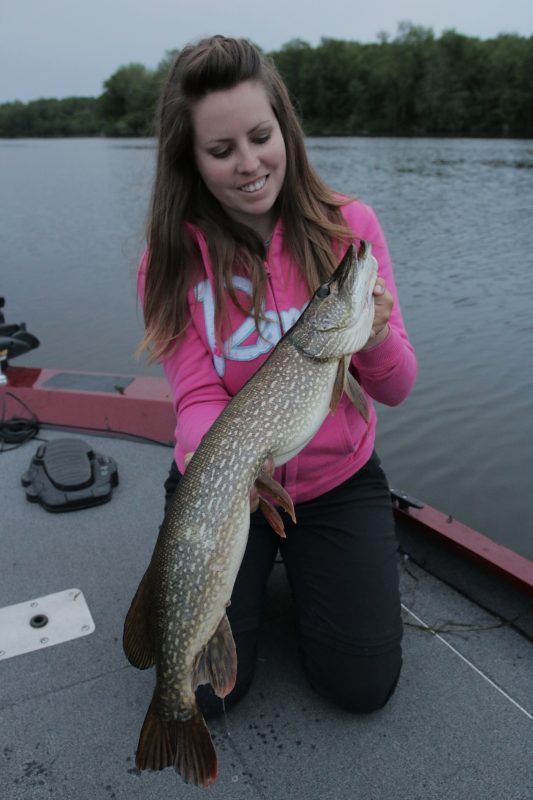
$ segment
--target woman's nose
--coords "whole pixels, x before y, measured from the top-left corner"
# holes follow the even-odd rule
[[[240,147],[237,165],[238,171],[244,173],[251,173],[255,171],[259,164],[259,159],[252,148],[248,146]]]

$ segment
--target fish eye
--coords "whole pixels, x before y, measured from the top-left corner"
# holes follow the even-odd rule
[[[330,287],[327,283],[320,286],[316,293],[316,296],[322,299],[330,295]]]

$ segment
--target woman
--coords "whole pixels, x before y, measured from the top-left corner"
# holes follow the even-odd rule
[[[185,48],[174,61],[163,90],[158,111],[159,150],[148,232],[148,247],[140,266],[139,291],[143,299],[146,331],[143,344],[162,362],[173,394],[177,417],[175,457],[166,485],[167,504],[194,450],[223,408],[264,361],[272,347],[298,317],[314,290],[332,273],[350,241],[370,240],[379,267],[372,334],[366,346],[352,358],[352,369],[368,398],[371,414],[367,425],[345,397],[308,446],[274,474],[295,501],[297,524],[286,521],[287,538],[281,542],[257,509],[257,493],[251,493],[251,530],[228,612],[238,654],[238,682],[226,701],[227,707],[242,697],[252,681],[266,583],[279,547],[289,578],[297,610],[299,645],[306,674],[314,690],[345,709],[365,713],[382,707],[395,689],[401,666],[401,620],[393,517],[387,482],[374,451],[376,418],[371,399],[390,405],[400,403],[411,391],[416,371],[415,357],[402,321],[386,242],[374,212],[361,202],[336,194],[315,174],[307,159],[302,133],[284,85],[273,65],[248,41],[216,36]],[[222,706],[207,685],[196,692],[203,714],[215,714]]]

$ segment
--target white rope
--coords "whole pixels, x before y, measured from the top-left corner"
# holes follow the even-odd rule
[[[533,721],[533,715],[523,707],[483,672],[446,640],[406,606],[402,602],[402,608],[410,614],[416,621],[433,635],[479,675],[531,720]]]

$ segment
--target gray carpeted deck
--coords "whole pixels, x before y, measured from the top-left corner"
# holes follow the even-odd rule
[[[298,661],[292,625],[291,601],[282,566],[276,566],[269,587],[269,601],[256,678],[248,697],[224,719],[210,723],[220,759],[220,780],[206,792],[211,798],[338,800],[431,800],[436,799],[533,800],[533,648],[527,639],[410,562],[400,560],[405,611],[404,668],[396,694],[384,711],[358,718],[332,708],[309,689]],[[0,456],[1,505],[0,518],[0,608],[72,587],[82,589],[95,622],[96,632],[70,642],[0,661],[0,784],[2,800],[149,800],[200,796],[201,790],[185,785],[173,771],[139,774],[134,768],[134,750],[153,686],[153,672],[139,672],[127,664],[121,648],[122,623],[133,593],[150,556],[162,512],[162,484],[172,456],[169,449],[130,441],[82,436],[118,462],[120,483],[110,504],[82,511],[55,516],[26,501],[20,479],[38,445],[35,441]],[[422,629],[419,619],[441,629],[442,640]],[[41,434],[48,439],[74,435],[46,430]]]

